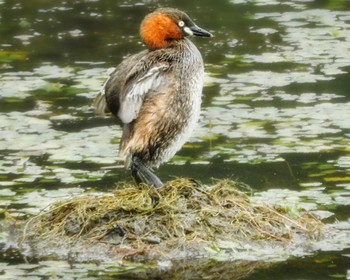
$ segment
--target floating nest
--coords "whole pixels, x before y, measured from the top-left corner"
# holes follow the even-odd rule
[[[40,250],[44,250],[51,247],[52,251],[64,247],[70,250],[78,248],[74,253],[79,254],[90,251],[107,252],[109,257],[113,259],[139,261],[143,262],[163,259],[176,259],[207,255],[220,251],[220,244],[243,242],[247,244],[258,241],[265,242],[290,243],[296,234],[312,238],[320,235],[322,223],[312,215],[306,212],[299,211],[296,217],[296,211],[290,211],[282,207],[274,207],[252,202],[248,195],[237,187],[237,183],[229,180],[218,181],[212,186],[204,186],[193,180],[185,179],[176,179],[157,189],[146,185],[132,186],[128,185],[120,186],[110,194],[89,194],[77,197],[52,205],[49,209],[30,219],[24,229],[22,242],[38,248],[38,244],[42,244]]]

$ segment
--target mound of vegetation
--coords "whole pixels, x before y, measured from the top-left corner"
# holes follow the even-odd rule
[[[30,243],[32,247],[36,244],[44,244],[41,248],[47,247],[58,248],[63,246],[69,248],[79,248],[75,253],[82,253],[91,250],[105,250],[112,259],[139,261],[151,261],[163,259],[174,259],[203,256],[211,253],[217,249],[222,242],[244,242],[248,244],[254,241],[288,243],[292,241],[293,236],[297,234],[312,238],[319,235],[323,224],[312,215],[306,212],[300,211],[295,215],[296,211],[290,211],[281,207],[275,207],[252,202],[247,194],[237,188],[237,183],[229,180],[218,181],[212,186],[204,186],[193,180],[185,179],[177,179],[166,184],[160,188],[156,188],[145,185],[134,186],[126,185],[120,186],[110,194],[89,194],[77,197],[52,205],[49,209],[30,219],[26,224],[23,235],[23,242]]]

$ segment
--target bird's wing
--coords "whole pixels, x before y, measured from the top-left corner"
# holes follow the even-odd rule
[[[143,51],[136,54],[130,56],[126,58],[115,68],[109,72],[109,76],[104,83],[96,98],[95,99],[94,104],[96,112],[100,114],[113,113],[111,114],[117,115],[119,110],[120,104],[120,100],[123,94],[126,82],[130,79],[130,75],[135,75],[135,69],[137,69],[135,66],[141,62],[143,57],[147,56],[147,51]]]
[[[146,50],[131,56],[130,56],[122,61],[109,76],[95,100],[94,104],[97,113],[103,114],[111,112],[113,114],[118,116],[122,123],[127,124],[136,118],[137,118],[139,111],[146,96],[151,90],[155,90],[167,80],[163,74],[169,67],[169,59],[150,59],[148,54],[152,54],[147,50]],[[160,53],[158,57],[162,57],[162,53]],[[152,51],[153,58],[155,58],[154,53]]]
[[[120,105],[118,113],[118,116],[124,124],[130,123],[132,121],[137,118],[140,109],[142,105],[145,98],[150,91],[155,90],[161,86],[165,82],[165,78],[163,74],[169,67],[169,63],[163,62],[153,64],[153,65],[130,78],[128,80],[125,88],[125,92],[120,100]]]
[[[106,97],[106,86],[109,81],[116,70],[116,68],[112,68],[113,71],[109,70],[109,76],[104,83],[101,89],[95,99],[94,102],[95,111],[99,114],[103,115],[109,113],[110,113],[110,111],[107,104]]]

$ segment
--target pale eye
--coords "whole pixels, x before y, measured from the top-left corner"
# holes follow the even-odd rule
[[[184,27],[185,25],[184,21],[180,20],[178,23],[179,27]]]

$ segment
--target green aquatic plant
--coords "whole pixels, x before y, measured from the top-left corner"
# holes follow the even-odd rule
[[[6,51],[0,50],[0,63],[10,63],[14,61],[22,61],[26,60],[28,55],[26,52],[20,51]]]

